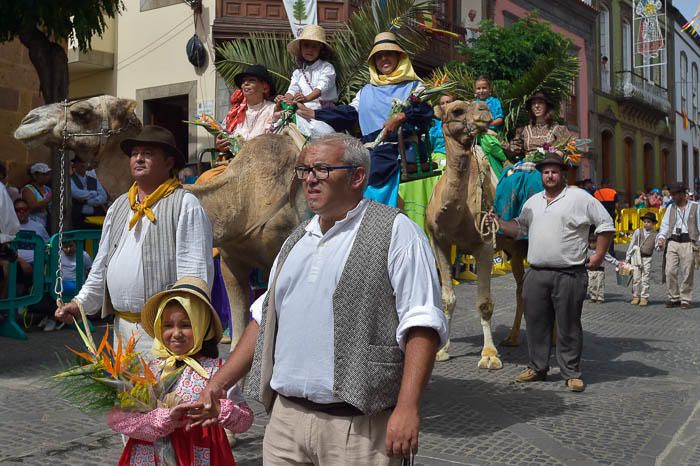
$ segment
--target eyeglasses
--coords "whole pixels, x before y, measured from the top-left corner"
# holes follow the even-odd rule
[[[297,165],[294,170],[297,178],[301,180],[305,180],[308,174],[312,172],[317,180],[323,180],[329,177],[331,171],[338,170],[353,170],[358,167],[355,165],[345,165],[337,166],[317,165],[310,167],[302,165]]]

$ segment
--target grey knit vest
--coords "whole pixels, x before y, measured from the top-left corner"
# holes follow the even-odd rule
[[[183,199],[186,192],[184,189],[177,189],[170,195],[158,201],[158,213],[155,224],[150,226],[144,238],[141,250],[143,269],[145,300],[156,293],[164,290],[177,281],[176,252],[176,232]],[[113,314],[115,310],[112,305],[106,281],[107,270],[110,262],[119,245],[127,224],[133,215],[128,198],[127,192],[116,199],[112,206],[108,210],[105,222],[110,221],[111,226],[108,244],[108,251],[105,267],[104,294],[102,310],[103,317]]]
[[[690,209],[687,224],[688,233],[692,241],[698,241],[700,234],[697,226],[698,204],[689,202]],[[670,205],[669,208],[669,226],[670,230],[669,235],[675,235],[676,216],[679,209],[674,205]]]
[[[334,336],[334,380],[333,395],[359,409],[366,415],[371,415],[392,407],[396,404],[403,371],[403,354],[396,341],[398,322],[395,297],[388,271],[388,255],[394,220],[399,210],[370,201],[361,223],[348,258],[333,296]],[[270,413],[275,394],[270,387],[277,329],[277,314],[274,302],[276,275],[272,280],[263,309],[253,362],[246,384],[247,394],[262,402]],[[304,236],[307,222],[298,227],[285,242],[278,256],[276,269],[278,273],[295,244]]]

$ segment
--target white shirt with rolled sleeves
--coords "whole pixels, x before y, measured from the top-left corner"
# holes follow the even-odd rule
[[[555,199],[548,203],[544,191],[531,196],[524,205],[520,215],[516,220],[520,226],[520,237],[528,235],[528,251],[527,260],[532,265],[540,267],[565,268],[584,264],[586,260],[590,225],[596,225],[595,233],[614,232],[615,228],[612,219],[601,203],[582,189],[565,187]]]
[[[277,278],[275,296],[278,319],[278,332],[276,340],[271,388],[284,396],[302,397],[318,403],[341,402],[332,393],[334,378],[333,294],[339,281],[367,206],[367,199],[363,201],[323,235],[317,215],[307,226],[306,233],[293,248]],[[435,268],[435,260],[426,236],[418,226],[404,215],[399,214],[394,221],[388,256],[388,270],[396,298],[396,305],[399,322],[395,339],[404,350],[408,331],[415,327],[433,328],[438,334],[442,345],[447,341],[447,324],[441,308],[441,292]],[[260,323],[265,293],[252,304],[251,311],[254,319]],[[276,261],[269,276],[275,276]]]
[[[148,297],[145,295],[141,248],[146,233],[152,226],[150,221],[143,215],[132,230],[128,230],[128,221],[123,225],[112,225],[108,219],[103,226],[98,252],[95,258],[89,275],[76,298],[84,307],[87,313],[92,314],[96,313],[102,305],[104,281],[106,278],[112,303],[115,309],[122,311],[140,312]],[[210,287],[213,283],[212,239],[211,224],[203,208],[195,196],[187,192],[183,197],[176,233],[176,255],[168,260],[176,261],[178,279],[187,276],[195,276],[207,281]],[[117,250],[112,257],[107,272],[105,269],[111,228],[125,228]],[[159,205],[157,202],[152,209],[157,220],[159,215]]]
[[[666,239],[679,229],[681,234],[688,234],[688,228],[687,226],[689,218],[691,204],[692,205],[698,202],[689,200],[683,208],[678,208],[673,202],[669,205],[663,217],[657,238],[657,242],[661,239],[667,240]],[[670,224],[669,226],[672,208],[676,210],[676,224],[672,226]],[[698,229],[700,232],[700,208],[696,217]]]

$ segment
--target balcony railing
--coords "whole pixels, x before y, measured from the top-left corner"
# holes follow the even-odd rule
[[[626,99],[634,100],[651,106],[667,113],[671,111],[671,104],[667,89],[663,88],[639,75],[631,71],[624,71],[616,73],[615,79],[614,94],[619,97]]]

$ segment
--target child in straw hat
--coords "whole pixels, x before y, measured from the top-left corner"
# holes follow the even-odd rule
[[[332,49],[326,40],[325,28],[317,25],[311,24],[305,27],[300,36],[289,43],[287,49],[297,60],[299,67],[293,72],[290,85],[285,95],[276,96],[276,103],[283,102],[289,105],[301,103],[314,110],[331,107],[338,100],[338,94],[336,86],[336,74],[334,66],[328,61],[332,53]],[[327,124],[320,121],[307,119],[297,115],[296,123],[302,133],[307,136],[319,136],[334,132],[333,128]]]
[[[112,410],[108,417],[108,424],[112,429],[129,437],[119,462],[119,466],[132,465],[180,464],[197,465],[236,465],[223,427],[235,432],[246,432],[253,422],[253,412],[238,393],[229,393],[229,398],[220,400],[221,411],[218,425],[203,428],[199,425],[185,431],[188,411],[196,401],[209,380],[221,367],[222,361],[218,356],[217,345],[222,336],[222,323],[211,305],[206,283],[196,277],[184,277],[168,290],[155,295],[147,301],[142,312],[142,327],[154,340],[152,352],[156,358],[149,363],[150,370],[162,381],[172,379],[168,395],[163,402],[163,406],[146,413]]]

